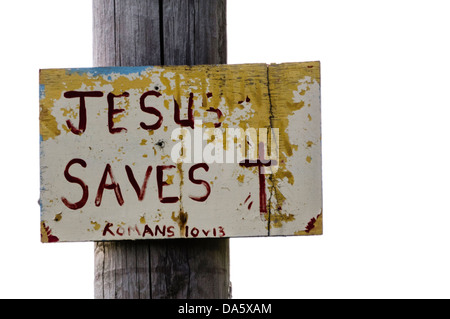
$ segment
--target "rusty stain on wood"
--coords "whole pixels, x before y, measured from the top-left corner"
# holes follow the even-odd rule
[[[322,225],[321,147],[320,120],[320,62],[304,63],[182,66],[114,67],[77,69],[40,69],[41,201],[41,237],[43,242],[62,241],[123,240],[128,239],[300,235],[320,234]]]

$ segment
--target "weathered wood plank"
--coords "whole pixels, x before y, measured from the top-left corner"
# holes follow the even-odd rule
[[[94,40],[93,44],[94,52],[94,65],[101,66],[124,66],[147,65],[160,65],[161,63],[159,0],[95,0],[93,3],[93,12]]]
[[[119,57],[119,61],[116,61],[116,65],[126,66],[145,65],[152,60],[154,65],[160,58],[161,54],[160,49],[161,47],[159,33],[160,35],[159,6],[159,0],[122,0],[115,2],[115,7],[116,13],[114,22],[116,27],[116,48],[115,52]]]
[[[118,65],[116,62],[116,43],[115,39],[116,35],[115,24],[115,0],[95,0],[93,3],[93,49],[94,55],[93,57],[94,65],[99,66],[111,66]]]
[[[221,9],[226,6],[226,2],[222,0],[214,1],[190,0],[186,1],[172,0],[164,0],[162,9],[163,21],[162,23],[164,36],[163,46],[164,48],[163,60],[165,65],[185,65],[208,64],[216,64],[220,61],[226,61],[227,57],[226,34],[226,11]]]
[[[202,42],[201,46],[204,50],[194,50],[195,57],[193,64],[213,64],[218,63],[215,61],[226,61],[227,59],[226,20],[226,11],[220,9],[225,6],[226,0],[218,0],[216,4],[212,1],[208,1],[194,0],[194,17],[195,21],[194,28],[194,43]],[[210,19],[204,19],[204,16],[214,17]]]
[[[177,238],[300,235],[318,231],[322,208],[321,185],[320,90],[319,62],[241,65],[94,68],[86,69],[54,69],[41,71],[43,127],[55,127],[42,134],[42,203],[43,221],[60,241],[141,239],[152,238]],[[89,115],[82,116],[81,100],[66,97],[71,92],[95,95],[87,97],[83,107]],[[148,116],[143,106],[158,113],[156,119]],[[83,131],[75,132],[68,125],[80,126],[83,121]],[[148,94],[157,94],[148,102],[141,104]],[[80,198],[80,186],[83,193],[82,199],[75,203],[74,199]],[[111,109],[120,112],[117,116],[111,113]],[[149,129],[145,123],[152,123],[158,119]]]

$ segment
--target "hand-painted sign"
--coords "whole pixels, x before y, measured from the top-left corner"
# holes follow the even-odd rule
[[[299,235],[322,234],[321,143],[320,120],[320,75],[319,62],[302,63],[195,66],[114,67],[75,69],[40,69],[41,242],[121,240],[135,239]]]

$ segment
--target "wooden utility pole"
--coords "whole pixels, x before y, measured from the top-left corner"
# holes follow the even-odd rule
[[[182,65],[209,64],[226,64],[226,0],[93,0],[94,42],[94,66]],[[95,242],[95,298],[229,298],[229,239],[167,239],[165,240],[153,240],[102,242]]]

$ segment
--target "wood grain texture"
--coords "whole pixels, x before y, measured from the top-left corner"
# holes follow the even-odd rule
[[[185,65],[208,64],[225,64],[227,56],[226,25],[226,0],[207,1],[203,0],[96,0],[93,2],[94,16],[94,62],[95,66],[126,66],[149,65]]]
[[[226,64],[226,0],[221,0],[94,0],[93,5],[94,37],[94,66],[126,66],[176,64]],[[229,239],[176,239],[168,240],[109,242],[96,242],[95,247],[95,298],[229,298]]]
[[[94,33],[93,38],[94,42],[93,46],[94,50],[94,64],[97,66],[127,66],[150,65],[161,65],[161,59],[159,0],[95,0],[93,3],[93,19]]]
[[[211,1],[197,0],[189,0],[185,1],[173,0],[162,1],[162,16],[164,17],[162,22],[163,36],[163,63],[167,65],[182,65],[213,64],[226,63],[226,55],[227,51],[226,42],[226,4],[224,0]]]

